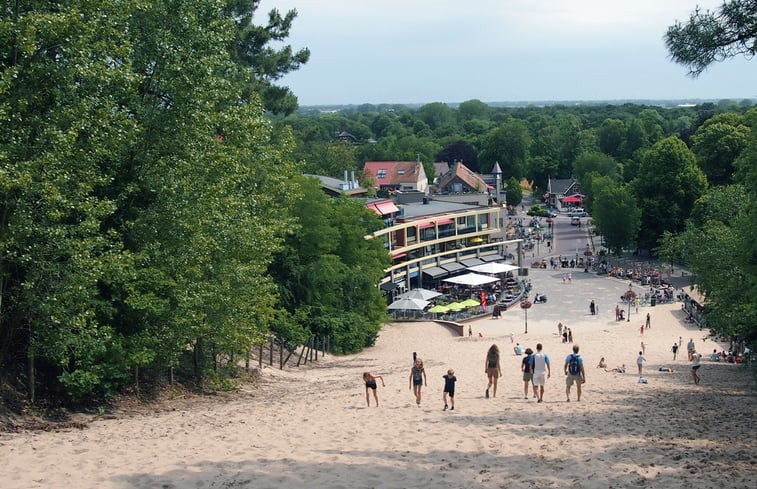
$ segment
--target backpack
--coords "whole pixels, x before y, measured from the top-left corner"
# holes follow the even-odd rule
[[[571,353],[571,357],[569,361],[568,370],[571,375],[580,375],[580,367],[579,356]]]

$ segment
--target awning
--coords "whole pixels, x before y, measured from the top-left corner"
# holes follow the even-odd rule
[[[455,283],[472,286],[476,286],[498,281],[499,279],[495,277],[490,277],[474,273],[470,273],[456,277],[449,278],[444,280],[446,282]]]
[[[493,254],[489,255],[485,255],[480,258],[482,261],[487,262],[493,262],[500,261],[504,258],[501,255],[497,254]]]
[[[395,289],[399,287],[399,285],[393,282],[388,282],[380,284],[380,289],[386,291],[390,291]]]
[[[430,267],[423,270],[423,273],[433,279],[436,279],[448,275],[448,271],[440,267]]]
[[[571,196],[561,199],[563,203],[580,203],[582,200],[582,196],[572,195]]]
[[[452,219],[441,219],[443,220],[439,220],[435,223],[439,226],[451,224],[454,224],[454,220]]]
[[[405,253],[397,253],[392,255],[392,259],[397,259],[402,258],[407,256],[407,254]]]
[[[420,229],[424,229],[432,227],[434,227],[434,222],[424,222],[417,227]]]
[[[450,263],[442,265],[441,266],[441,267],[451,273],[467,269],[466,268],[466,267],[456,262],[452,262],[454,263]]]
[[[389,201],[384,201],[386,202],[381,202],[369,204],[366,206],[378,214],[382,216],[394,213],[399,211],[399,209],[393,202]]]
[[[483,264],[484,262],[483,260],[476,258],[472,258],[468,259],[462,260],[459,262],[467,268]]]

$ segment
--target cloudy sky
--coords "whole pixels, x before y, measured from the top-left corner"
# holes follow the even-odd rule
[[[486,102],[509,101],[550,101],[650,99],[732,99],[757,98],[757,61],[738,57],[713,65],[697,79],[688,77],[686,67],[671,62],[662,37],[675,20],[686,21],[696,5],[713,11],[723,2],[718,0],[405,0],[262,0],[255,22],[265,23],[269,9],[276,8],[283,12],[293,8],[299,11],[287,43],[296,49],[309,47],[312,59],[298,71],[283,78],[281,83],[293,89],[301,105],[455,102],[476,99]]]

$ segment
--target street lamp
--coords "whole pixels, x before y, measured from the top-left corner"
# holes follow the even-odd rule
[[[627,322],[630,322],[631,307],[631,303],[632,297],[634,294],[632,290],[633,283],[631,282],[630,281],[628,291],[626,294],[628,305],[628,311]]]
[[[524,311],[525,315],[525,330],[524,334],[528,334],[527,310],[532,306],[532,302],[528,301],[528,295],[526,294],[520,304]]]

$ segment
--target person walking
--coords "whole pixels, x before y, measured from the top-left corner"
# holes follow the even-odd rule
[[[575,344],[573,346],[573,353],[567,356],[564,363],[564,373],[566,376],[566,401],[570,403],[570,393],[573,383],[575,383],[577,387],[576,391],[577,395],[577,401],[581,401],[582,384],[586,382],[585,370],[582,357],[578,354],[579,350],[579,346]]]
[[[650,313],[647,313],[646,316],[645,328],[648,329],[652,328],[651,327],[651,318]],[[638,313],[638,310],[637,311]]]
[[[536,352],[533,357],[534,370],[533,377],[533,384],[536,389],[538,386],[538,398],[537,402],[539,403],[543,402],[544,390],[546,380],[551,377],[551,369],[549,357],[548,355],[542,352],[542,344],[538,343],[536,346]]]
[[[524,389],[524,399],[528,400],[529,387],[529,383],[531,383],[533,390],[533,394],[534,398],[537,398],[537,389],[533,382],[533,371],[534,367],[533,358],[533,350],[530,348],[526,348],[525,352],[526,356],[522,359],[521,369],[523,373]]]
[[[692,350],[690,354],[691,358],[691,371],[695,384],[699,384],[701,379],[698,374],[698,371],[701,366],[701,359],[702,355],[696,352],[696,350]]]
[[[499,350],[496,344],[492,344],[487,353],[485,363],[485,372],[488,378],[488,384],[485,393],[487,400],[490,396],[490,389],[492,389],[492,397],[496,397],[498,379],[501,375],[500,354]]]
[[[368,372],[363,372],[363,380],[365,383],[365,393],[367,405],[369,408],[370,404],[370,390],[373,389],[373,396],[375,400],[376,407],[379,407],[379,402],[377,394],[377,384],[376,379],[381,379],[382,387],[385,387],[384,378],[380,375],[373,375]]]
[[[427,384],[426,373],[423,364],[422,359],[416,356],[415,363],[411,369],[411,372],[409,377],[410,389],[412,389],[416,399],[417,406],[420,407],[421,401],[421,395],[422,385]]]
[[[645,346],[646,346],[644,342],[645,341],[642,341],[640,347],[641,345],[642,353],[645,354]]]
[[[677,352],[679,347],[677,343],[674,343],[671,349],[671,350],[673,353],[673,358],[674,362],[676,360]]]
[[[695,344],[692,337],[689,341],[687,344],[688,360],[692,362],[692,353],[695,352]]]
[[[572,329],[570,328],[567,329],[568,333],[568,341],[569,343],[573,343],[573,340]]]
[[[646,360],[644,356],[642,351],[639,351],[639,353],[636,360],[638,369],[639,376],[640,378],[642,377],[643,369],[643,365]]]
[[[596,315],[596,308],[595,301],[592,299],[589,306],[591,316],[592,315]]]
[[[447,375],[443,376],[445,384],[444,385],[443,396],[444,406],[443,410],[448,410],[447,396],[449,395],[450,402],[451,406],[451,410],[455,410],[454,399],[456,378],[453,369],[448,369]]]

